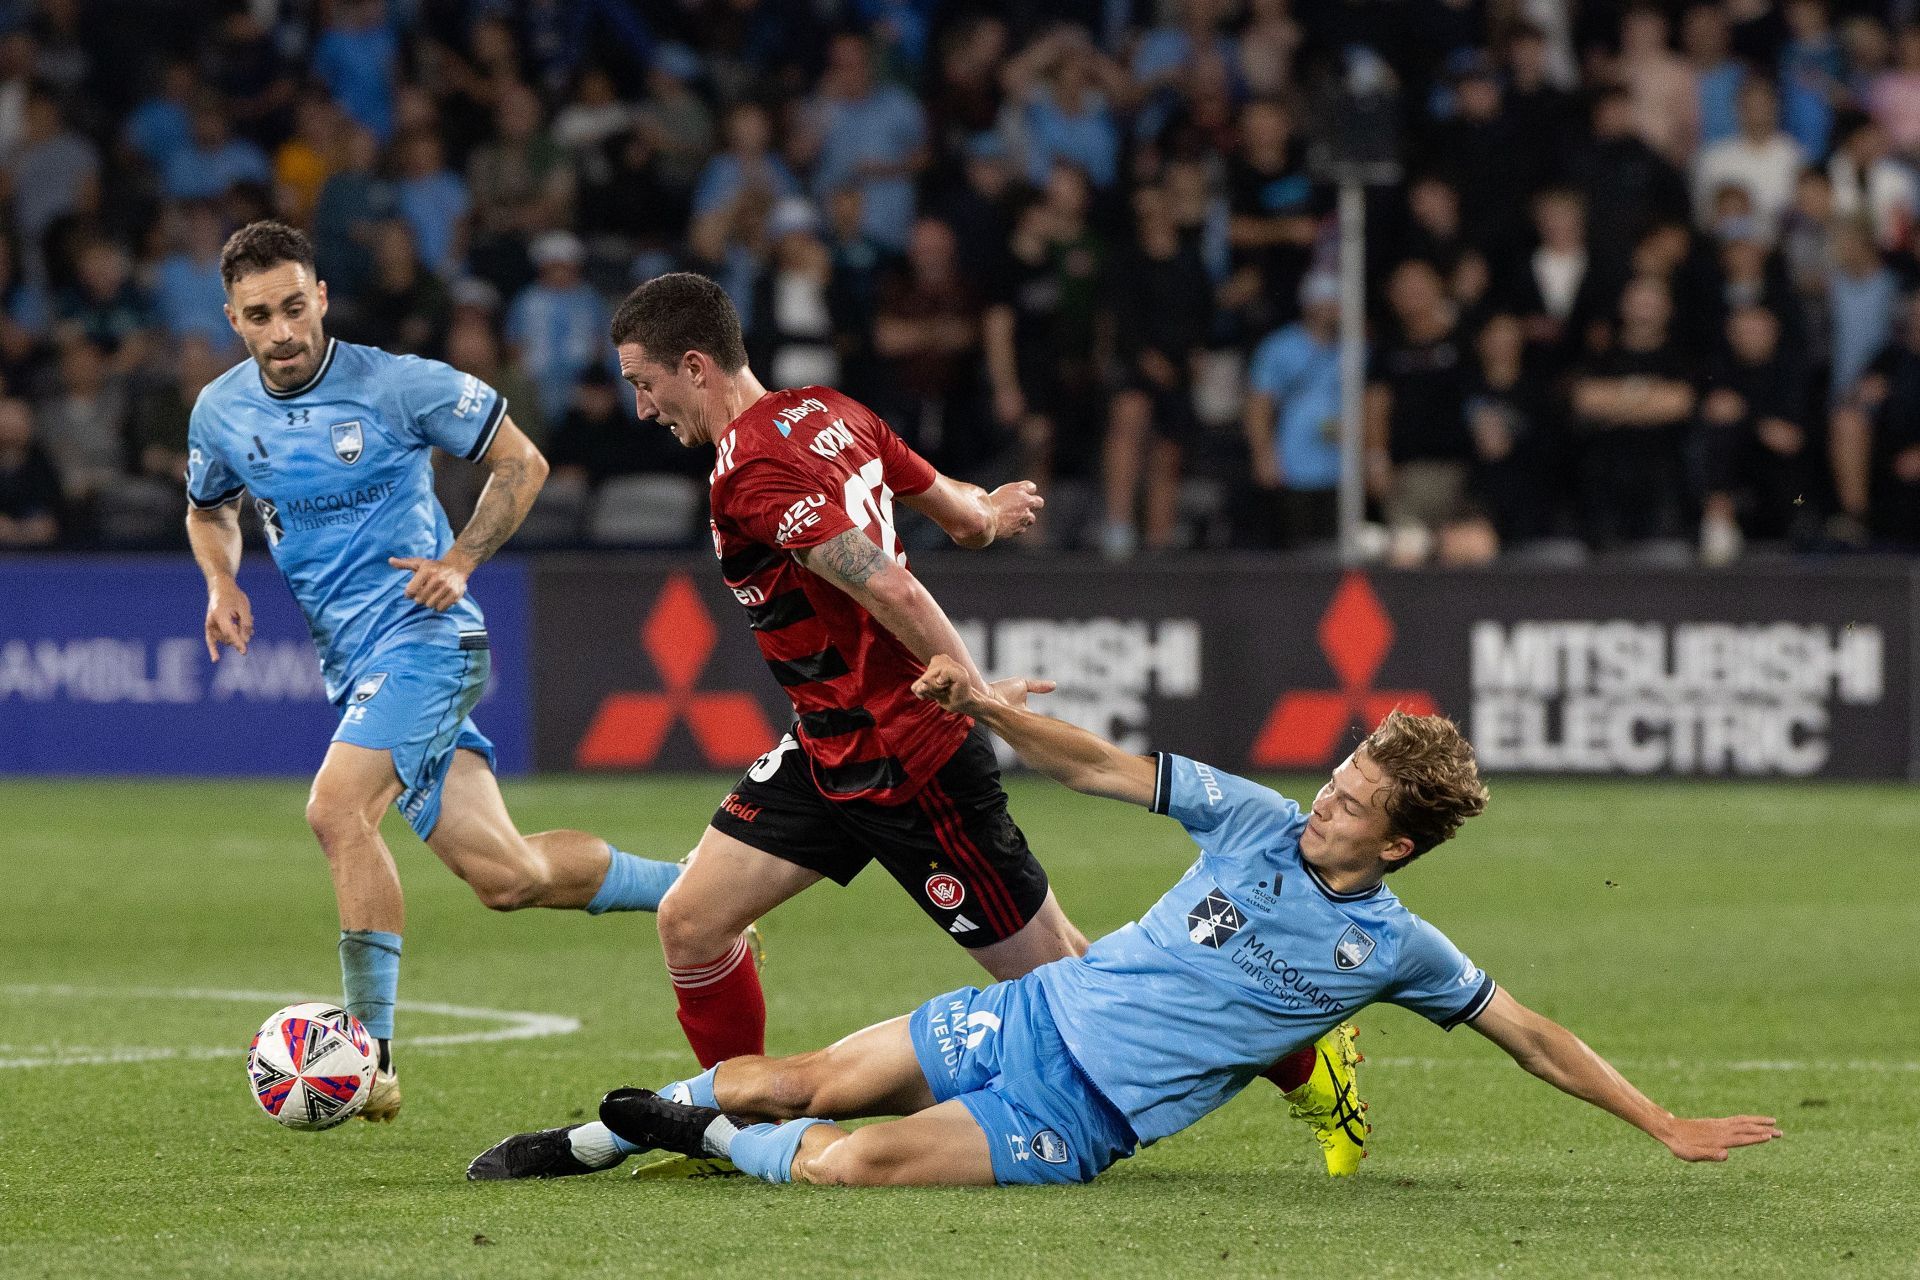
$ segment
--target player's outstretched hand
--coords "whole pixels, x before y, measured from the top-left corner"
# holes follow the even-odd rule
[[[466,593],[468,570],[446,559],[434,559],[422,557],[389,557],[388,564],[395,569],[412,571],[412,576],[405,590],[406,596],[433,610],[443,612],[461,600]]]
[[[934,703],[946,711],[967,715],[978,702],[980,691],[973,686],[961,664],[946,654],[936,654],[929,662],[925,671],[910,687],[915,696]]]
[[[1674,1118],[1659,1137],[1675,1156],[1686,1161],[1725,1161],[1731,1149],[1764,1143],[1783,1136],[1775,1118],[1743,1115],[1723,1118]]]
[[[1053,692],[1057,686],[1055,681],[1017,677],[994,682],[989,686],[992,693],[1002,702],[1016,709],[1026,710],[1028,694],[1044,694]]]
[[[1044,502],[1035,483],[1030,481],[1017,481],[998,487],[987,496],[995,515],[994,540],[1016,536],[1031,529]]]
[[[221,645],[230,646],[242,655],[246,653],[254,628],[249,598],[236,584],[211,589],[205,623],[205,637],[210,659],[218,663]]]

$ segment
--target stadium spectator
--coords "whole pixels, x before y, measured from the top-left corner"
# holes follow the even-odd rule
[[[0,163],[11,163],[24,138],[26,106],[33,79],[34,44],[29,32],[15,29],[0,35]]]
[[[0,397],[0,548],[15,549],[52,545],[59,537],[62,490],[59,475],[45,449],[34,438],[32,411],[27,402],[17,397]]]
[[[957,178],[958,166],[978,137],[995,129],[1002,101],[1001,72],[1008,53],[1009,33],[1006,24],[995,15],[971,14],[956,21],[941,38],[934,81],[927,94],[928,133],[936,154],[933,175],[937,185],[951,185]]]
[[[498,296],[486,282],[471,278],[457,282],[450,291],[453,307],[451,324],[445,342],[445,361],[453,367],[474,376],[495,389],[509,403],[516,425],[536,444],[544,443],[548,435],[548,424],[542,412],[537,391],[503,344],[494,324],[499,305]]]
[[[964,271],[975,280],[991,279],[1000,271],[1012,229],[1015,174],[1004,137],[996,132],[984,132],[967,139],[961,150],[959,183],[950,187],[932,202],[927,212],[947,224],[956,237],[956,249]]]
[[[1876,538],[1907,551],[1920,550],[1920,297],[1919,293],[1907,303],[1903,336],[1878,356],[1864,375],[1848,388],[1832,416],[1830,444],[1831,463],[1839,509],[1828,531],[1842,542],[1861,546]]]
[[[1029,183],[1044,186],[1057,162],[1077,167],[1099,190],[1110,188],[1119,177],[1121,134],[1109,105],[1118,91],[1129,89],[1124,72],[1099,53],[1081,28],[1062,24],[1008,61],[1002,77],[1006,95],[1000,127],[1013,141]]]
[[[872,339],[883,418],[911,445],[943,472],[977,466],[991,456],[997,443],[989,418],[981,412],[983,317],[987,300],[977,285],[962,275],[952,231],[938,220],[923,217],[915,223],[905,261],[881,282],[876,300]]]
[[[1371,358],[1365,402],[1367,487],[1383,508],[1393,541],[1392,557],[1400,563],[1418,563],[1430,553],[1435,533],[1464,514],[1471,446],[1464,406],[1468,362],[1453,307],[1435,264],[1411,258],[1395,268],[1388,282],[1388,299],[1396,322],[1392,336],[1378,345]]]
[[[1853,394],[1855,384],[1891,338],[1893,316],[1898,293],[1898,280],[1879,255],[1870,226],[1858,220],[1837,220],[1833,241],[1833,269],[1829,277],[1827,314],[1831,333],[1829,360],[1831,393],[1835,402]]]
[[[192,62],[184,58],[170,58],[163,66],[156,92],[141,101],[128,116],[121,130],[121,136],[128,147],[156,173],[164,173],[173,156],[192,144],[192,107],[204,92]]]
[[[1557,371],[1579,350],[1590,324],[1604,312],[1606,287],[1588,252],[1584,201],[1578,193],[1563,187],[1541,191],[1533,200],[1532,211],[1538,244],[1510,274],[1509,307],[1519,315],[1528,342],[1536,349],[1546,368]]]
[[[473,206],[477,242],[490,245],[506,239],[521,239],[568,228],[574,193],[573,170],[566,150],[548,134],[539,97],[526,84],[505,87],[496,106],[494,135],[474,151],[467,165],[467,182]]]
[[[457,278],[466,256],[473,202],[466,182],[445,163],[443,143],[433,131],[419,127],[401,135],[393,145],[398,157],[398,179],[392,191],[396,212],[409,223],[422,263],[443,279]]]
[[[1327,203],[1305,169],[1303,148],[1294,137],[1292,116],[1280,102],[1258,99],[1245,105],[1239,119],[1239,146],[1226,163],[1225,182],[1230,217],[1228,235],[1233,276],[1226,293],[1253,334],[1273,328],[1293,317],[1302,281],[1308,269]]]
[[[768,371],[765,385],[773,390],[812,385],[841,385],[841,362],[836,336],[838,329],[832,310],[833,256],[820,236],[820,216],[805,199],[795,198],[780,202],[770,214],[768,229],[773,256],[757,287],[752,312],[758,319],[755,330],[746,335],[751,364]]]
[[[349,125],[342,140],[342,162],[322,187],[312,215],[318,274],[328,283],[330,306],[350,308],[371,277],[373,268],[372,245],[376,224],[400,213],[396,184],[376,172],[380,146],[371,131]]]
[[[1253,481],[1246,539],[1256,546],[1290,548],[1332,538],[1337,530],[1338,486],[1341,473],[1340,428],[1342,406],[1338,336],[1340,292],[1338,278],[1329,273],[1307,275],[1299,287],[1300,319],[1266,337],[1252,356],[1244,418]]]
[[[1633,245],[1645,228],[1660,220],[1684,216],[1688,206],[1685,185],[1679,171],[1634,134],[1634,101],[1622,90],[1609,88],[1600,90],[1591,112],[1591,141],[1572,158],[1569,175],[1572,186],[1583,195],[1590,231],[1589,248],[1603,276],[1616,279],[1626,274]]]
[[[571,232],[553,231],[536,238],[529,253],[537,271],[536,279],[513,300],[506,317],[506,334],[517,362],[534,384],[541,413],[549,421],[558,421],[565,411],[574,387],[583,373],[605,362],[608,308],[582,275],[586,249]]]
[[[1699,123],[1699,143],[1702,148],[1724,141],[1740,131],[1736,98],[1748,78],[1746,66],[1731,56],[1730,35],[1725,11],[1716,3],[1693,3],[1682,17],[1681,44],[1686,59],[1694,75],[1697,88],[1697,116]]]
[[[273,153],[273,172],[278,203],[284,215],[303,225],[309,222],[326,182],[335,170],[345,118],[335,103],[322,93],[310,92],[302,96],[294,112],[294,132]]]
[[[1832,34],[1826,0],[1787,0],[1783,10],[1789,34],[1779,53],[1779,81],[1781,88],[1784,126],[1806,155],[1816,157],[1826,154],[1834,125],[1836,105],[1844,96],[1846,68],[1838,42]]]
[[[1662,10],[1650,5],[1638,4],[1628,10],[1621,21],[1619,75],[1631,98],[1635,133],[1674,167],[1684,169],[1690,162],[1700,137],[1700,96],[1698,79],[1693,67],[1670,49],[1668,19]]]
[[[270,183],[272,170],[262,149],[245,139],[231,136],[227,106],[219,98],[204,94],[193,105],[189,146],[173,152],[161,174],[164,194],[172,200],[218,199],[239,183]]]
[[[767,202],[801,194],[800,185],[784,161],[772,149],[772,126],[766,109],[757,103],[744,102],[736,104],[726,115],[723,128],[727,148],[711,157],[702,171],[692,197],[692,213],[696,221],[730,218],[734,206],[743,195],[751,192]]]
[[[1705,384],[1700,406],[1704,501],[1700,537],[1700,560],[1709,565],[1725,564],[1738,557],[1747,538],[1806,535],[1812,510],[1808,505],[1810,438],[1804,363],[1785,341],[1780,319],[1763,305],[1751,303],[1734,308],[1726,322],[1726,352],[1715,364]]]
[[[1475,361],[1466,383],[1464,410],[1474,449],[1468,488],[1476,505],[1490,522],[1499,545],[1509,547],[1553,534],[1557,507],[1562,446],[1559,412],[1544,380],[1530,363],[1522,320],[1506,312],[1490,316],[1475,338]]]
[[[394,87],[400,55],[394,33],[388,26],[382,0],[341,0],[333,6],[331,20],[313,48],[311,71],[350,118],[384,142],[393,136],[395,123]]]
[[[1884,128],[1894,149],[1910,161],[1920,157],[1920,25],[1909,24],[1901,29],[1897,42],[1897,66],[1875,77],[1868,89],[1867,103],[1874,117]]]
[[[451,302],[447,287],[422,264],[409,224],[404,219],[390,219],[377,225],[374,235],[374,275],[356,304],[351,327],[338,325],[342,337],[397,353],[439,357],[450,320]]]
[[[168,484],[170,497],[176,498],[187,469],[189,424],[193,407],[201,391],[232,364],[206,337],[194,333],[180,339],[169,367],[159,376],[149,376],[134,398],[130,415],[130,435],[137,474]]]
[[[589,492],[597,491],[608,479],[651,472],[689,473],[689,456],[665,429],[648,420],[636,425],[626,417],[622,385],[597,368],[582,377],[574,389],[565,414],[546,451],[555,479],[565,486],[578,486]]]
[[[148,354],[147,331],[152,321],[152,303],[134,279],[127,254],[119,244],[99,237],[84,241],[78,250],[74,284],[55,293],[54,314],[58,331],[82,337],[108,355],[117,373],[131,374]]]
[[[21,142],[10,158],[12,225],[19,240],[25,277],[32,283],[44,286],[48,279],[46,234],[59,219],[95,212],[99,203],[101,162],[97,148],[86,138],[69,128],[57,99],[43,86],[30,89],[25,98]]]
[[[1808,160],[1796,142],[1778,127],[1778,101],[1771,84],[1757,78],[1745,82],[1737,94],[1738,133],[1703,149],[1693,167],[1693,195],[1696,223],[1704,229],[1713,225],[1717,193],[1730,186],[1745,190],[1751,198],[1754,216],[1763,238],[1770,245],[1779,233],[1781,219],[1792,202],[1797,179]]]
[[[129,401],[125,380],[115,372],[106,352],[86,337],[70,336],[61,343],[54,393],[38,406],[36,429],[56,465],[67,502],[82,508],[126,473],[126,435]]]
[[[1212,308],[1204,268],[1193,248],[1182,242],[1166,188],[1141,185],[1133,195],[1134,242],[1115,264],[1113,283],[1118,386],[1110,402],[1103,453],[1105,521],[1101,547],[1108,559],[1124,559],[1141,547],[1161,552],[1174,546],[1183,455],[1194,444],[1199,428],[1193,405],[1193,372],[1208,340]],[[1136,521],[1136,505],[1144,507],[1144,521]]]
[[[1576,433],[1583,524],[1590,545],[1606,550],[1677,536],[1681,514],[1680,463],[1683,433],[1696,408],[1696,394],[1688,372],[1689,362],[1670,334],[1674,306],[1666,283],[1643,275],[1630,282],[1621,296],[1618,331],[1610,347],[1591,351],[1575,372],[1570,395]]]
[[[1558,184],[1566,180],[1566,160],[1580,131],[1580,107],[1575,95],[1554,77],[1552,50],[1544,29],[1530,21],[1520,21],[1511,28],[1503,53],[1507,79],[1505,98],[1507,115],[1513,126],[1512,167],[1530,194],[1546,186]]]
[[[226,298],[220,272],[220,256],[226,233],[215,207],[202,200],[180,206],[171,220],[172,250],[159,262],[153,277],[155,320],[168,337],[177,342],[194,335],[206,341],[215,351],[240,358],[240,347],[223,314]]]
[[[827,63],[816,93],[803,110],[805,145],[816,151],[813,182],[816,195],[853,183],[862,189],[864,229],[875,240],[893,250],[906,249],[916,210],[915,176],[929,163],[928,137],[924,113],[915,98],[897,86],[874,83],[869,42],[863,35],[849,32],[836,35],[828,46]]]
[[[1273,98],[1294,89],[1294,66],[1296,55],[1306,40],[1306,32],[1291,12],[1291,0],[1251,0],[1248,6],[1248,19],[1238,38],[1239,71],[1248,93],[1252,98]]]
[[[1920,189],[1911,170],[1892,156],[1886,130],[1871,117],[1855,117],[1844,131],[1827,167],[1833,188],[1836,213],[1843,218],[1863,217],[1871,223],[1877,245],[1884,251],[1901,249],[1914,228],[1916,210],[1920,210]]]
[[[1450,67],[1454,111],[1429,130],[1424,150],[1445,173],[1456,194],[1462,219],[1474,245],[1483,250],[1505,251],[1531,177],[1517,171],[1514,164],[1515,127],[1504,106],[1497,67],[1489,54],[1474,48],[1455,58]]]
[[[698,57],[684,45],[664,44],[657,46],[647,72],[647,94],[634,108],[635,127],[646,136],[659,154],[662,180],[681,201],[690,200],[693,187],[715,146],[716,132],[712,111],[693,87],[702,70]]]

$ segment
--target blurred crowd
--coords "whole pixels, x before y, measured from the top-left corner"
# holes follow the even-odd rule
[[[1535,0],[261,0],[0,0],[0,545],[161,545],[178,538],[187,417],[200,387],[244,356],[223,317],[218,250],[233,227],[273,214],[314,237],[335,336],[444,359],[499,386],[555,471],[522,543],[698,544],[706,462],[635,420],[605,337],[610,306],[636,282],[673,268],[713,274],[738,303],[755,368],[770,387],[830,383],[868,402],[943,470],[987,483],[1027,475],[1053,495],[1036,545],[1132,555],[1188,547],[1310,547],[1335,534],[1341,410],[1335,191],[1309,157],[1341,85],[1390,91],[1399,123],[1399,180],[1369,189],[1364,475],[1377,552],[1395,562],[1576,561],[1599,553],[1722,564],[1762,550],[1920,549],[1920,7],[1911,0],[1725,0],[1657,5]],[[454,463],[441,478],[457,522],[474,496],[474,470]]]

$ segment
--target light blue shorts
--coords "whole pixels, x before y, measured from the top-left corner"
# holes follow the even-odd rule
[[[1061,1040],[1042,990],[1029,977],[981,989],[967,987],[930,1000],[910,1016],[910,1033],[919,1063],[937,1102],[958,1098],[986,1134],[997,1184],[1082,1183],[1134,1151],[1138,1142],[1123,1117],[1087,1080]]]
[[[485,647],[463,648],[412,646],[381,654],[351,681],[346,696],[337,704],[342,715],[332,741],[391,752],[395,771],[404,789],[394,803],[422,841],[433,832],[440,814],[443,786],[458,748],[482,753],[491,769],[496,766],[494,747],[467,716],[484,692],[490,672],[490,654]]]

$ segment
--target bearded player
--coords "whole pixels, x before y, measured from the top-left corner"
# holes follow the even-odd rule
[[[712,446],[711,529],[723,578],[743,607],[764,659],[794,704],[792,730],[748,771],[714,814],[687,871],[661,903],[658,926],[682,1026],[701,1065],[764,1052],[766,1006],[758,975],[739,939],[751,922],[825,877],[845,886],[872,860],[880,863],[934,922],[997,980],[1013,979],[1088,946],[1054,898],[1045,873],[1010,815],[990,741],[968,716],[911,696],[911,685],[934,654],[949,654],[971,687],[987,685],[946,613],[910,570],[894,526],[895,500],[931,519],[962,547],[981,548],[1030,528],[1043,501],[1030,481],[985,490],[940,474],[866,407],[824,386],[768,392],[748,366],[738,315],[721,286],[698,274],[673,272],[635,288],[615,314],[610,332],[641,419],[653,418],[686,447]],[[1310,1045],[1274,1064],[1269,1075],[1314,1129],[1332,1174],[1351,1174],[1364,1153],[1364,1121],[1336,1119],[1325,1097],[1352,1094],[1353,1047],[1347,1029],[1334,1028],[1321,1055]]]
[[[1078,791],[1148,807],[1181,823],[1201,849],[1197,862],[1140,920],[1016,981],[954,991],[810,1055],[734,1060],[661,1091],[618,1089],[602,1099],[598,1123],[514,1136],[475,1158],[471,1180],[566,1176],[608,1167],[648,1148],[724,1158],[765,1181],[895,1186],[1078,1183],[1221,1107],[1270,1063],[1372,1002],[1398,1003],[1447,1029],[1466,1024],[1498,1045],[1528,1072],[1642,1130],[1684,1161],[1725,1161],[1730,1150],[1781,1136],[1772,1117],[1680,1118],[1654,1103],[1569,1030],[1520,1004],[1431,924],[1410,913],[1383,881],[1450,837],[1486,804],[1471,748],[1447,719],[1392,712],[1334,772],[1306,810],[1261,785],[1179,756],[1136,757],[1081,729],[1025,710],[1025,695],[1052,685],[1005,680],[983,697],[960,665],[938,658],[916,687],[926,695],[993,728],[1033,767]],[[832,1120],[878,1115],[906,1117],[847,1131]]]
[[[340,722],[312,786],[305,816],[326,854],[340,911],[339,951],[347,1006],[379,1041],[379,1072],[362,1116],[391,1121],[401,1102],[390,1046],[405,917],[400,882],[378,824],[389,803],[399,808],[414,831],[491,908],[547,907],[601,912],[654,909],[679,872],[677,865],[637,858],[584,831],[560,830],[522,836],[511,821],[495,779],[493,746],[468,717],[486,687],[490,664],[484,616],[467,591],[468,579],[517,529],[544,481],[548,466],[491,387],[442,363],[328,339],[323,330],[328,295],[305,235],[268,220],[243,227],[228,240],[220,259],[228,320],[251,356],[204,389],[191,413],[187,525],[193,553],[207,580],[206,643],[215,662],[223,645],[245,654],[253,631],[250,601],[236,580],[243,545],[237,503],[250,491],[276,562],[306,616]],[[433,446],[481,465],[490,475],[473,515],[456,540],[433,493],[430,453]]]

